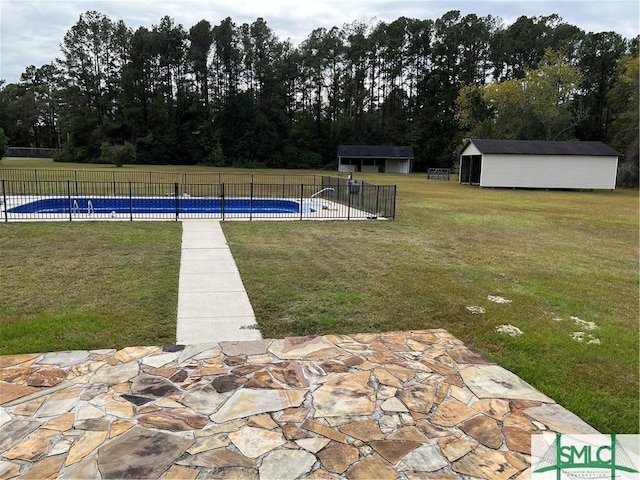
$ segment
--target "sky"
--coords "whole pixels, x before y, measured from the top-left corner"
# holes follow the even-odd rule
[[[0,0],[0,78],[9,83],[19,82],[21,75],[29,65],[42,66],[60,56],[60,45],[65,35],[85,11],[94,10],[106,15],[113,21],[123,20],[126,25],[134,30],[141,26],[149,28],[159,24],[161,18],[167,15],[187,30],[203,18],[215,26],[228,16],[238,25],[253,22],[261,16],[281,41],[290,39],[294,46],[305,40],[313,29],[321,27],[329,28],[358,20],[374,23],[379,21],[390,22],[402,16],[436,20],[449,10],[460,10],[462,15],[474,13],[480,16],[490,15],[501,18],[506,27],[521,16],[544,16],[556,13],[566,22],[589,32],[613,31],[632,39],[640,33],[639,0],[490,0],[393,0],[389,1],[365,0],[178,0]]]

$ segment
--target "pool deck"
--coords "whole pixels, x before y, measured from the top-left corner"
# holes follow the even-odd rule
[[[178,219],[185,220],[259,221],[344,220],[386,220],[377,213],[372,213],[362,210],[356,205],[346,205],[327,199],[313,199],[305,197],[302,202],[313,202],[316,207],[312,210],[303,209],[302,213],[268,213],[251,210],[243,213],[235,211],[217,212],[180,213]],[[61,213],[22,213],[10,212],[12,208],[36,201],[51,198],[50,196],[27,196],[11,195],[6,198],[6,205],[0,204],[0,212],[2,219],[11,222],[34,221],[173,221],[177,219],[175,212],[157,212],[153,213],[146,211],[117,213],[112,211],[107,213],[92,212],[83,204],[82,208],[74,209]],[[279,198],[275,199],[299,203],[299,198]],[[207,199],[203,197],[185,197],[192,201],[198,198]],[[159,200],[167,200],[167,197],[158,197]],[[64,197],[64,201],[68,201],[68,197]],[[101,197],[96,196],[96,201]]]

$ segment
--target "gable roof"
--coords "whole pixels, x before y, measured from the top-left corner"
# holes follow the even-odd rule
[[[339,145],[337,156],[340,157],[363,158],[371,157],[374,158],[414,158],[413,148],[409,146],[385,146],[363,145]]]
[[[541,155],[576,155],[599,156],[620,156],[620,153],[602,142],[596,141],[552,141],[530,140],[507,140],[485,139],[469,139],[464,143],[463,150],[472,142],[481,153],[496,154],[518,154]]]

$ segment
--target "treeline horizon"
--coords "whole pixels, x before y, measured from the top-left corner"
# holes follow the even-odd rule
[[[133,29],[96,11],[84,12],[60,42],[60,56],[44,66],[28,66],[18,83],[0,82],[0,140],[13,147],[62,148],[56,160],[78,162],[122,162],[280,168],[325,168],[335,165],[338,144],[411,145],[416,153],[415,170],[452,165],[457,149],[465,137],[603,141],[626,155],[626,161],[637,162],[637,91],[638,37],[629,40],[614,32],[588,33],[555,15],[521,18],[505,27],[499,17],[464,15],[454,9],[435,20],[401,17],[391,23],[356,21],[338,27],[314,29],[298,46],[279,39],[263,18],[237,25],[229,16],[215,25],[204,19],[187,29],[166,15],[153,27]]]

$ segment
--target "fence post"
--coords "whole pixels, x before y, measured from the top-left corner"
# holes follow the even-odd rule
[[[174,189],[175,209],[175,213],[176,221],[178,220],[179,212],[179,185],[176,181],[176,183],[174,183]]]
[[[375,210],[373,213],[376,217],[379,216],[379,199],[380,189],[380,185],[377,185],[376,188],[376,195],[375,206]]]
[[[304,188],[304,184],[301,184],[300,203],[300,220],[304,219],[303,218],[303,206]]]
[[[254,186],[253,181],[250,185],[250,202],[249,206],[250,208],[249,217],[250,221],[252,221],[253,205],[254,190]]]
[[[8,208],[6,199],[5,180],[3,177],[2,182],[2,191],[4,210],[5,222],[8,222],[8,215],[7,210]]]
[[[78,196],[78,187],[77,170],[74,170],[74,174],[75,188],[75,195]]]
[[[133,214],[132,216],[133,210],[132,191],[132,183],[133,182],[129,181],[129,205],[130,221],[133,221]]]
[[[112,177],[113,193],[114,198],[116,195],[116,186],[115,171],[113,171],[112,173]]]
[[[39,195],[40,193],[38,178],[37,173],[37,169],[34,169],[34,176],[36,191],[36,195]]]
[[[395,185],[393,185],[392,207],[392,214],[391,218],[394,219],[395,219],[396,204],[396,194],[397,186]]]
[[[67,180],[67,192],[68,196],[69,216],[69,220],[71,223],[72,219],[72,206],[71,199],[70,184],[70,180]]]
[[[225,184],[223,183],[221,183],[221,207],[222,221],[224,221],[225,217]]]
[[[347,188],[346,188],[348,204],[347,219],[348,220],[350,220],[351,200],[352,196],[350,190],[350,186],[347,182]]]

